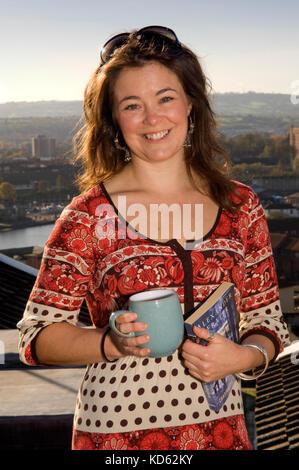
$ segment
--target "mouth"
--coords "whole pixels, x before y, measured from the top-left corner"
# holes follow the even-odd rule
[[[158,141],[163,139],[169,134],[170,130],[164,130],[159,132],[148,134],[143,134],[146,140],[151,141]]]

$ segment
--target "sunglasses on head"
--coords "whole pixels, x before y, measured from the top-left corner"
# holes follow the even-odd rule
[[[126,43],[130,35],[137,36],[135,37],[141,36],[145,38],[151,39],[156,37],[168,40],[176,46],[181,48],[181,45],[175,33],[172,29],[166,27],[160,26],[147,26],[133,33],[121,33],[114,36],[107,41],[103,46],[101,50],[100,57],[103,65],[104,64],[109,61],[112,56],[114,51]]]

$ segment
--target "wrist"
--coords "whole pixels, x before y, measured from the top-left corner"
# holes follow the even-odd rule
[[[112,357],[114,356],[111,354],[111,347],[108,346],[112,344],[111,340],[110,335],[111,330],[110,327],[108,327],[103,334],[101,342],[101,351],[103,358],[105,362],[114,362],[118,359],[116,357]]]

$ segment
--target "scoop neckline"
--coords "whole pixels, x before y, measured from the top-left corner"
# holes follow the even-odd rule
[[[189,251],[175,238],[168,240],[165,242],[153,239],[145,235],[138,231],[133,227],[130,224],[125,218],[119,211],[117,207],[114,203],[110,195],[105,186],[104,182],[101,182],[99,185],[113,209],[117,216],[126,226],[128,228],[137,234],[141,238],[149,241],[155,244],[158,244],[164,246],[171,246],[176,245],[185,251]],[[186,240],[186,244],[189,243],[195,247],[197,244],[201,243],[207,239],[212,235],[216,228],[219,222],[223,209],[220,205],[213,225],[209,231],[202,238],[195,240]]]

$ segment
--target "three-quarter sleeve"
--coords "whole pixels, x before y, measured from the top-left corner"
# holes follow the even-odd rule
[[[266,336],[274,343],[275,349],[275,357],[280,353],[285,346],[289,344],[289,335],[288,330],[283,318],[279,296],[279,291],[275,265],[270,239],[268,227],[264,212],[257,195],[252,190],[247,206],[249,222],[247,237],[245,256],[245,273],[240,310],[240,341],[252,334],[261,334]]]
[[[17,324],[20,333],[19,352],[21,361],[31,365],[39,365],[34,350],[34,346],[38,333],[47,326],[56,322],[67,322],[77,325],[81,305],[89,290],[92,282],[95,262],[94,251],[94,241],[91,231],[91,219],[88,213],[81,210],[75,202],[75,197],[71,204],[65,208],[57,221],[45,247],[39,272],[25,309],[23,317]]]

